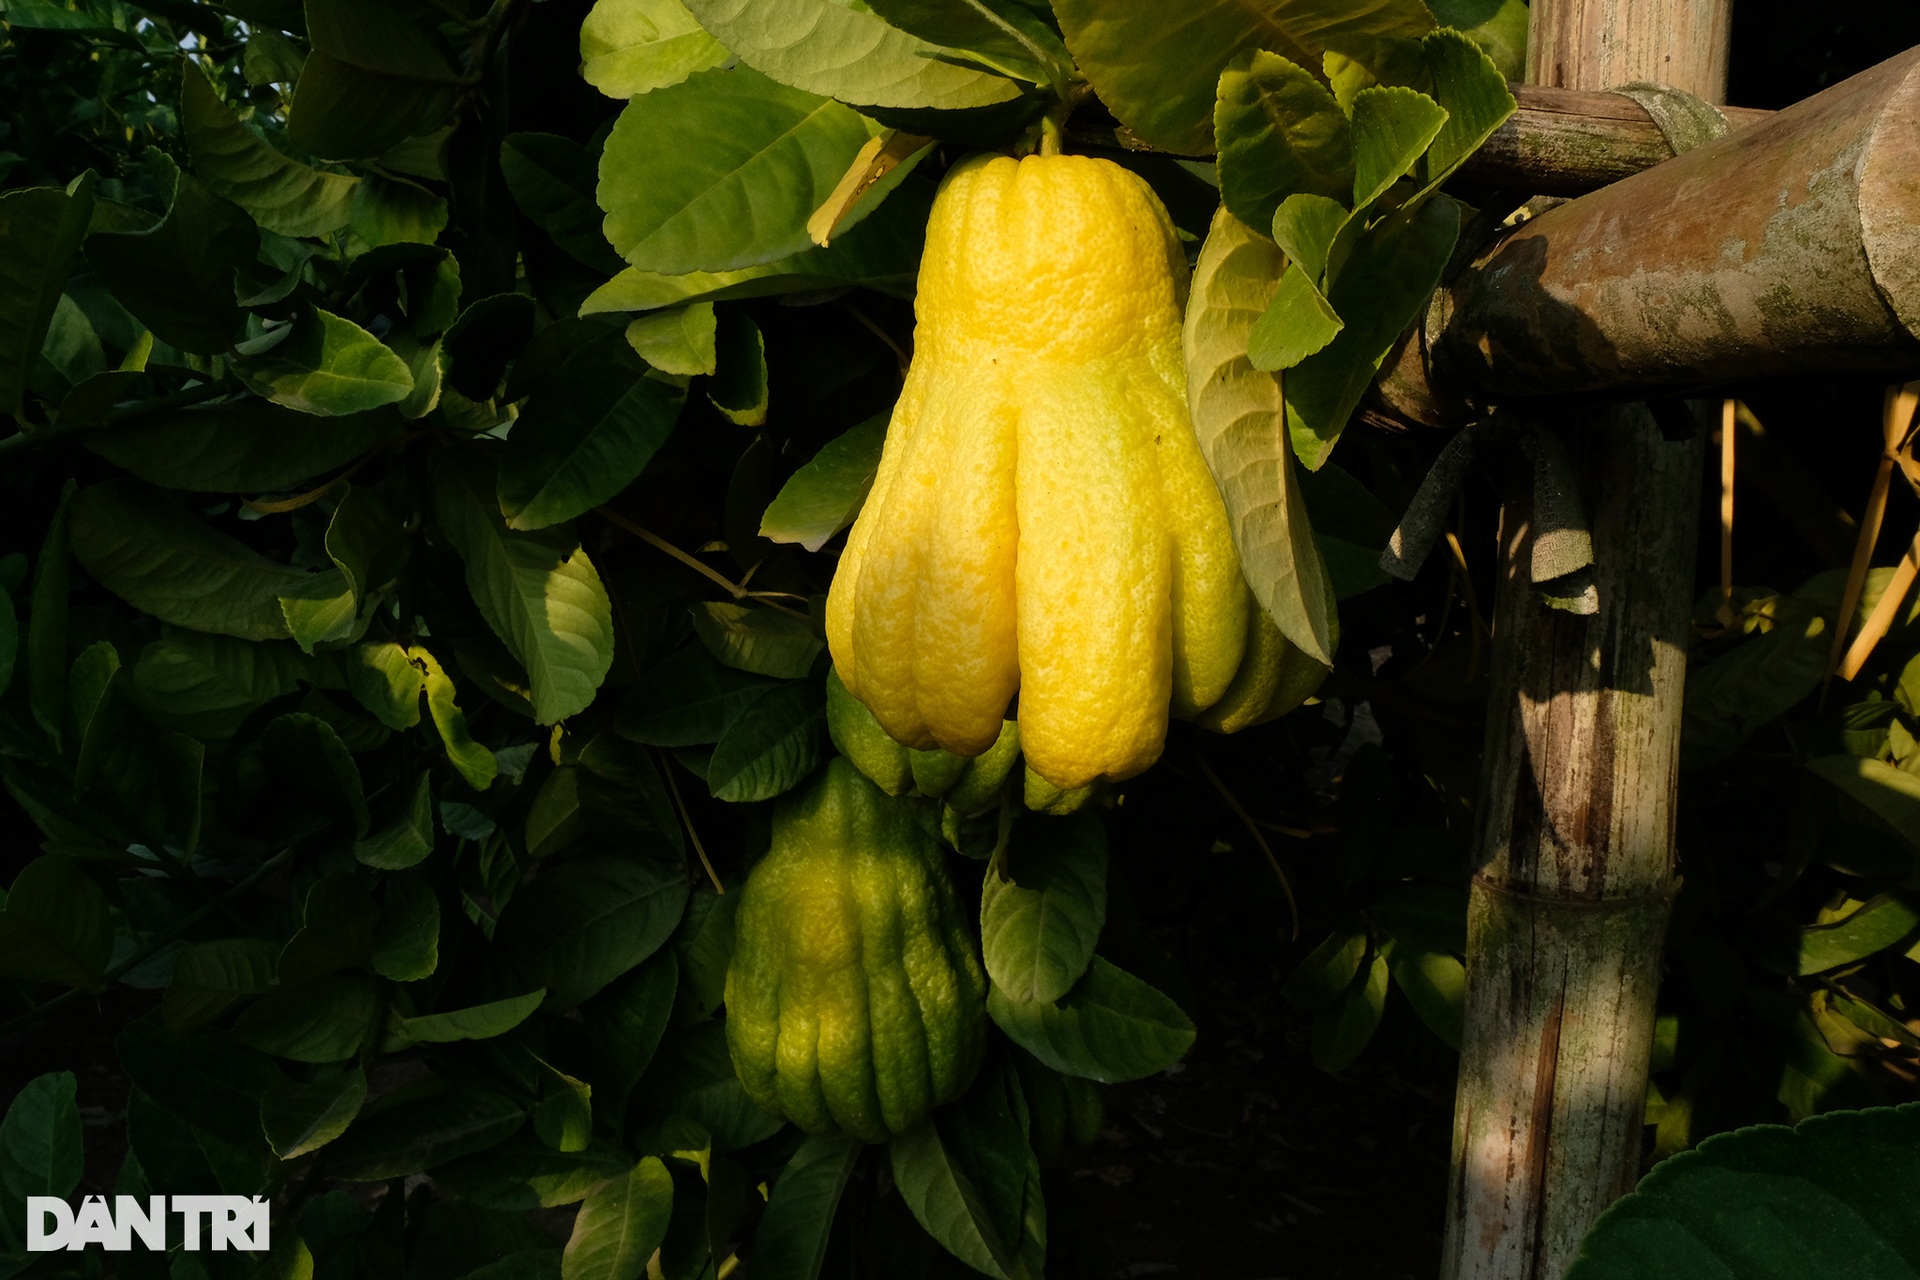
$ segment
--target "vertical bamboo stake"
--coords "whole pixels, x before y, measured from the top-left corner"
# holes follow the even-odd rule
[[[1526,503],[1510,501],[1501,519],[1504,568],[1496,609],[1494,675],[1469,921],[1465,1023],[1442,1275],[1448,1280],[1558,1280],[1599,1212],[1633,1185],[1639,1171],[1647,1071],[1664,936],[1675,879],[1672,843],[1682,697],[1700,496],[1702,441],[1667,442],[1643,405],[1563,411],[1591,517],[1600,612],[1584,617],[1546,608],[1530,587]],[[1529,80],[1585,90],[1650,80],[1723,101],[1731,0],[1533,0]]]

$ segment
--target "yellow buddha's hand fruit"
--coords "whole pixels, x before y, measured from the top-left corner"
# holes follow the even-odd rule
[[[894,739],[910,747],[977,756],[994,745],[1017,692],[1020,748],[1032,772],[1064,792],[1141,772],[1160,755],[1169,716],[1200,717],[1239,685],[1235,709],[1214,727],[1238,727],[1277,712],[1253,695],[1288,682],[1242,673],[1243,659],[1278,667],[1285,639],[1250,657],[1249,637],[1262,637],[1221,498],[1189,426],[1181,339],[1187,267],[1167,211],[1143,181],[1114,163],[1080,156],[994,157],[967,160],[950,172],[933,206],[917,289],[915,354],[889,430],[876,480],[848,541],[828,598],[827,631],[838,676]]]
[[[846,1132],[876,1143],[916,1126],[934,1106],[955,1099],[972,1083],[986,1045],[985,977],[923,802],[890,798],[843,757],[832,759],[811,786],[783,800],[774,815],[771,852],[750,872],[736,916],[736,944],[725,982],[726,1037],[737,1076],[755,1103],[813,1133]]]

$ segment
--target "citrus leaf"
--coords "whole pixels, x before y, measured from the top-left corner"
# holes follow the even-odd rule
[[[0,912],[0,974],[30,982],[53,982],[72,987],[97,988],[111,955],[114,930],[105,893],[72,859],[59,855],[45,855],[28,862],[15,877]]]
[[[815,553],[835,534],[853,524],[876,476],[889,416],[882,413],[864,421],[826,444],[785,483],[763,515],[759,533],[777,543],[798,543]]]
[[[437,968],[441,909],[430,883],[423,874],[385,876],[386,895],[369,958],[370,966],[381,976],[397,982],[415,981],[431,976]]]
[[[164,488],[213,493],[258,493],[282,489],[342,465],[399,436],[403,424],[390,413],[374,412],[327,418],[282,407],[262,399],[247,398],[155,416],[125,428],[109,430],[85,439],[86,448],[139,478]]]
[[[1015,1002],[996,986],[989,989],[988,1012],[1001,1030],[1040,1061],[1063,1073],[1108,1082],[1137,1079],[1165,1069],[1181,1058],[1195,1039],[1194,1025],[1170,999],[1153,987],[1096,955],[1086,973],[1059,1002]]]
[[[413,390],[413,375],[406,361],[357,324],[315,306],[292,325],[291,332],[276,345],[259,354],[233,359],[229,368],[255,393],[302,413],[323,416],[349,415],[403,401]]]
[[[473,458],[461,463],[436,455],[433,471],[434,505],[440,526],[466,565],[466,582],[482,615],[530,677],[536,721],[550,725],[589,706],[612,661],[614,641],[610,601],[587,554],[568,530],[556,527],[528,533],[509,529],[501,517],[493,466]]]
[[[680,0],[597,0],[580,30],[581,76],[607,96],[621,100],[679,83],[694,73],[728,62],[732,55],[702,27]]]
[[[75,184],[72,195],[54,186],[11,191],[0,196],[0,413],[15,414],[22,408],[26,387],[88,227],[93,207],[94,181],[90,173]]]
[[[717,364],[717,321],[712,303],[696,303],[636,317],[625,330],[628,343],[649,365],[665,373],[686,377],[714,374]]]
[[[754,1264],[762,1280],[818,1280],[839,1200],[863,1147],[859,1140],[847,1135],[815,1136],[805,1139],[776,1179],[753,1237]]]
[[[649,1259],[665,1240],[672,1213],[674,1193],[673,1180],[660,1159],[649,1156],[622,1175],[608,1179],[587,1196],[575,1220],[562,1259],[562,1280],[636,1280],[645,1273]]]
[[[323,172],[287,157],[253,134],[223,102],[196,62],[183,61],[181,116],[182,131],[193,157],[195,174],[214,195],[230,200],[248,212],[260,226],[284,236],[322,237],[348,225],[351,201],[360,179]]]
[[[413,787],[407,809],[390,825],[368,837],[356,842],[354,851],[357,862],[381,870],[402,870],[416,865],[430,855],[433,845],[434,825],[430,774],[422,772]],[[417,691],[415,701],[417,721]]]
[[[310,663],[290,644],[253,643],[239,639],[184,630],[169,630],[162,638],[146,646],[134,666],[127,693],[148,718],[194,736],[211,740],[228,738],[258,707],[294,691],[310,672]]]
[[[524,1021],[540,1006],[547,994],[544,987],[520,996],[447,1012],[400,1019],[394,1033],[403,1040],[418,1043],[446,1043],[465,1040],[484,1040],[503,1034]]]
[[[31,1079],[12,1099],[0,1124],[0,1189],[10,1210],[17,1207],[23,1212],[27,1196],[71,1197],[83,1172],[83,1145],[81,1121],[77,1106],[76,1078],[72,1072],[53,1072]]]
[[[792,680],[805,676],[825,645],[807,621],[770,610],[720,602],[706,602],[694,608],[693,619],[696,635],[717,660],[735,669],[773,678]]]
[[[520,1103],[503,1094],[476,1088],[456,1088],[444,1093],[416,1099],[363,1116],[350,1132],[332,1144],[324,1160],[329,1175],[353,1181],[377,1181],[407,1176],[499,1144],[522,1126],[526,1115]]]
[[[456,703],[456,690],[453,682],[431,653],[418,645],[406,650],[410,662],[421,672],[421,684],[427,696],[429,712],[451,763],[467,784],[476,791],[484,791],[491,785],[498,772],[498,761],[494,754],[471,736],[463,713]]]
[[[1374,69],[1398,65],[1407,59],[1406,43],[1433,29],[1433,17],[1419,0],[1375,0],[1361,5],[1348,0],[1193,0],[1181,5],[1121,4],[1106,0],[1054,0],[1053,8],[1076,62],[1110,110],[1143,140],[1156,147],[1196,156],[1214,152],[1213,115],[1217,82],[1228,62],[1249,49],[1264,49],[1304,67],[1321,67],[1323,52],[1336,52]]]
[[[769,682],[715,661],[703,647],[690,645],[664,660],[633,685],[621,707],[617,730],[623,736],[646,745],[673,747],[703,745],[717,742],[738,715],[772,688]]]
[[[1107,850],[1104,828],[1095,817],[1081,816],[1062,819],[1031,817],[1016,825],[1001,871],[989,870],[983,887],[980,930],[985,965],[993,983],[1015,1002],[1054,1001],[1063,998],[1088,968],[1105,919]]]
[[[1351,139],[1353,158],[1353,207],[1357,210],[1367,208],[1413,168],[1441,132],[1450,117],[1444,108],[1425,94],[1404,86],[1372,86],[1356,93],[1352,108]]]
[[[638,97],[621,113],[602,153],[597,201],[606,212],[605,233],[616,251],[636,268],[671,273],[728,271],[771,262],[812,246],[806,225],[874,130],[869,121],[840,103],[776,83],[746,67],[707,70],[680,84]],[[865,212],[857,205],[846,225]]]
[[[269,1054],[307,1063],[334,1063],[354,1056],[368,1035],[379,1000],[379,986],[375,979],[362,974],[334,974],[272,989],[255,1000],[235,1022],[232,1035],[238,1042]]]
[[[167,216],[155,226],[140,232],[98,232],[87,238],[86,259],[112,296],[159,339],[185,351],[205,355],[224,353],[241,334],[243,313],[235,299],[235,270],[254,263],[260,235],[252,219],[234,203],[215,196],[189,175],[180,174]]]
[[[262,938],[233,938],[189,945],[177,955],[162,1003],[162,1013],[169,1031],[177,1034],[213,1019],[242,997],[267,991],[274,982],[279,945]]]
[[[1045,87],[1071,66],[1071,56],[1055,31],[1030,7],[1017,0],[883,0],[869,7],[892,26],[950,51],[947,57],[959,56],[1007,76]]]
[[[1443,1042],[1457,1051],[1460,1047],[1463,1027],[1465,974],[1463,962],[1454,955],[1417,946],[1396,937],[1388,939],[1383,949],[1394,984],[1401,990],[1422,1020]]]
[[[522,410],[506,445],[500,470],[499,505],[511,529],[539,530],[573,518],[608,500],[630,484],[671,434],[682,405],[682,391],[670,384],[647,376],[648,366],[618,334],[587,344],[570,354],[552,380],[535,392]]]
[[[1372,1037],[1382,1016],[1389,977],[1389,968],[1385,955],[1375,951],[1370,964],[1361,969],[1338,998],[1315,1013],[1312,1026],[1312,1055],[1316,1066],[1325,1071],[1337,1073],[1353,1063]]]
[[[1292,368],[1330,343],[1345,326],[1307,272],[1297,264],[1289,266],[1281,278],[1268,308],[1253,325],[1247,335],[1249,360],[1257,369],[1279,372]]]
[[[792,788],[812,772],[821,759],[825,722],[824,690],[812,682],[780,683],[738,713],[716,744],[707,770],[707,781],[714,798],[734,803],[770,799]]]
[[[583,264],[605,273],[619,270],[622,264],[602,232],[602,214],[595,202],[599,153],[570,139],[551,134],[524,132],[509,135],[501,145],[501,170],[513,198],[523,212],[551,236],[558,245]]]
[[[327,159],[375,158],[412,135],[429,132],[444,117],[456,98],[461,79],[439,34],[414,17],[424,11],[412,6],[392,6],[377,0],[313,0],[304,7],[311,47],[289,107],[288,132],[295,145]]]
[[[1306,512],[1285,433],[1281,382],[1252,366],[1246,351],[1249,332],[1269,303],[1285,262],[1275,244],[1242,224],[1223,208],[1216,213],[1195,269],[1183,336],[1191,416],[1196,436],[1224,498],[1244,572],[1256,598],[1292,645],[1329,667],[1338,638],[1338,617],[1327,571]]]
[[[341,1136],[359,1113],[367,1094],[367,1079],[358,1064],[353,1064],[334,1078],[303,1082],[288,1081],[267,1092],[260,1105],[261,1126],[270,1145],[280,1160],[290,1160],[318,1149]]]
[[[525,980],[547,987],[550,1007],[557,1012],[572,1008],[657,952],[679,922],[689,891],[683,869],[654,858],[629,854],[573,856],[546,867],[514,895],[501,916],[495,932],[496,944]]]
[[[750,66],[783,84],[856,104],[879,107],[961,109],[1009,101],[1020,93],[1018,85],[1002,77],[946,60],[957,52],[931,44],[894,27],[863,5],[856,7],[827,0],[790,0],[778,5],[757,4],[750,0],[688,0],[687,6],[703,27]]]

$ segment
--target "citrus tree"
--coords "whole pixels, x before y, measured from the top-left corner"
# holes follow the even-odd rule
[[[1519,2],[1198,4],[1182,16],[1095,0],[543,0],[8,2],[0,58],[0,400],[18,429],[0,442],[0,776],[17,811],[0,937],[9,1036],[112,988],[148,993],[114,1044],[131,1091],[114,1191],[272,1196],[274,1255],[125,1255],[117,1273],[637,1278],[1096,1274],[1047,1217],[1055,1168],[1099,1131],[1102,1087],[1168,1069],[1195,1040],[1177,972],[1138,920],[1168,860],[1124,820],[1171,788],[1192,841],[1230,853],[1268,936],[1301,944],[1286,996],[1310,1017],[1313,1060],[1333,1072],[1357,1060],[1391,1008],[1456,1048],[1490,574],[1440,557],[1392,588],[1375,561],[1440,441],[1348,426],[1384,412],[1370,390],[1453,263],[1520,203],[1462,185],[1460,170],[1512,114],[1528,15]],[[1836,579],[1716,599],[1688,739],[1715,797],[1756,789],[1800,825],[1764,884],[1683,899],[1682,966],[1654,1052],[1661,1155],[1725,1126],[1893,1097],[1905,1082],[1911,840],[1910,634],[1895,634],[1838,709],[1813,698],[1832,619],[1885,595],[1886,572],[1843,603]],[[0,1131],[0,1266],[85,1270],[92,1256],[23,1254],[23,1196],[70,1194],[80,1179],[74,1080],[54,1073],[24,1088]],[[1267,836],[1313,841],[1294,867],[1304,904]]]

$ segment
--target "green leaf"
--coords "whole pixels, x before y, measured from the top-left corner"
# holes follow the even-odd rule
[[[233,1037],[241,1043],[276,1056],[309,1063],[333,1063],[355,1056],[371,1028],[380,994],[377,981],[361,974],[335,974],[275,988],[255,1000],[234,1024]]]
[[[309,1153],[339,1138],[359,1113],[367,1094],[366,1076],[356,1063],[331,1078],[320,1078],[308,1083],[289,1081],[274,1088],[262,1099],[260,1111],[261,1126],[277,1157],[284,1161]]]
[[[548,233],[561,248],[585,265],[605,273],[620,270],[621,263],[602,231],[602,214],[595,202],[599,152],[572,140],[551,134],[523,132],[509,135],[501,145],[501,170],[512,196],[524,214]],[[601,0],[596,13],[615,1]]]
[[[580,315],[614,311],[641,311],[679,304],[785,294],[849,286],[865,286],[896,297],[912,297],[933,184],[908,181],[891,200],[849,235],[836,235],[829,247],[810,249],[765,265],[722,272],[661,273],[627,268],[588,297],[581,305]]]
[[[361,413],[338,417],[318,417],[250,397],[161,415],[86,438],[86,448],[141,479],[165,488],[214,493],[259,493],[288,487],[343,465],[398,437],[404,424],[389,412]]]
[[[71,501],[77,486],[70,479],[63,486],[36,561],[30,596],[27,642],[27,693],[35,721],[59,748],[64,736],[66,689],[69,670],[68,640],[68,599],[70,583]]]
[[[1908,939],[1920,925],[1920,912],[1911,896],[1899,893],[1880,893],[1838,921],[1800,928],[1796,972],[1802,976],[1848,966]]]
[[[116,1037],[115,1050],[123,1073],[143,1092],[182,1120],[229,1143],[257,1149],[263,1146],[259,1123],[259,1104],[268,1092],[286,1078],[269,1058],[238,1043],[225,1034],[204,1030],[189,1036],[173,1036],[155,1019],[134,1020]]]
[[[715,743],[743,709],[769,691],[770,683],[716,662],[702,646],[690,646],[676,652],[634,683],[621,707],[618,728],[622,736],[647,745],[675,747]]]
[[[1439,135],[1450,117],[1444,108],[1427,95],[1405,86],[1376,86],[1361,90],[1353,100],[1351,132],[1354,162],[1352,199],[1355,210],[1366,209],[1401,177],[1407,175]]]
[[[220,98],[197,63],[183,59],[181,79],[181,127],[194,161],[195,175],[211,193],[236,203],[262,227],[285,236],[317,238],[346,227],[358,179],[320,171],[287,157],[249,131]]]
[[[826,444],[785,483],[762,517],[759,533],[777,543],[798,543],[815,553],[835,534],[851,525],[862,507],[876,475],[890,415],[882,413],[864,421]]]
[[[53,982],[72,987],[97,988],[112,953],[114,930],[105,893],[71,858],[48,854],[28,861],[15,877],[0,912],[0,974],[30,982]]]
[[[707,772],[707,781],[714,798],[735,803],[770,799],[793,788],[820,763],[825,725],[824,691],[811,681],[779,684],[739,712],[715,745]]]
[[[758,327],[743,311],[730,309],[719,315],[716,338],[716,375],[708,385],[708,398],[727,420],[740,426],[759,426],[765,423],[768,409],[768,378],[764,339]]]
[[[597,1142],[576,1153],[558,1153],[530,1136],[519,1136],[479,1154],[443,1165],[435,1170],[434,1184],[482,1208],[513,1212],[578,1203],[608,1178],[622,1174],[630,1167],[631,1157],[609,1142]],[[558,1275],[558,1253],[556,1249],[553,1275]]]
[[[407,1176],[486,1149],[506,1140],[525,1123],[523,1105],[506,1095],[479,1088],[457,1087],[436,1095],[417,1098],[364,1115],[351,1131],[331,1144],[325,1161],[328,1174],[351,1181],[378,1181]]]
[[[1248,358],[1256,369],[1279,371],[1290,369],[1327,346],[1345,326],[1307,272],[1297,264],[1289,266],[1280,280],[1270,305],[1248,332]]]
[[[1419,171],[1424,191],[1431,191],[1459,168],[1517,109],[1501,68],[1468,35],[1445,29],[1429,33],[1421,43],[1433,97],[1447,113],[1447,120],[1423,158]]]
[[[651,1156],[641,1160],[624,1174],[607,1180],[588,1195],[579,1212],[563,1254],[562,1273],[564,1280],[637,1280],[646,1272],[648,1261],[665,1240],[673,1205],[673,1180],[661,1160]]]
[[[998,1026],[1016,1043],[1056,1071],[1110,1083],[1141,1078],[1165,1069],[1183,1056],[1195,1037],[1194,1025],[1169,997],[1096,955],[1085,975],[1057,1002],[1015,1002],[996,986],[989,990],[988,1012]]]
[[[811,247],[806,221],[834,189],[872,131],[869,121],[840,103],[778,84],[746,67],[704,71],[681,84],[638,97],[622,112],[608,139],[601,162],[597,201],[606,212],[605,233],[615,250],[636,268],[673,273],[729,271],[771,262]],[[865,212],[857,205],[845,226]]]
[[[791,680],[805,676],[825,646],[808,622],[775,611],[719,602],[706,602],[696,607],[693,614],[695,633],[715,658],[728,666],[759,675]]]
[[[568,530],[556,527],[528,533],[509,529],[500,515],[494,466],[473,457],[461,463],[436,455],[432,471],[435,509],[441,529],[466,564],[466,582],[482,615],[530,677],[536,721],[552,724],[588,707],[611,664],[614,644],[610,601],[587,554]]]
[[[111,642],[99,641],[82,651],[71,668],[68,687],[69,723],[77,749],[74,771],[74,789],[77,797],[86,790],[106,752],[106,740],[119,725],[109,715],[114,684],[121,670],[118,655]]]
[[[1223,495],[1241,562],[1254,596],[1293,646],[1329,667],[1338,641],[1338,616],[1327,571],[1306,512],[1285,432],[1281,382],[1252,366],[1247,354],[1248,335],[1257,318],[1265,311],[1284,266],[1277,247],[1221,209],[1215,215],[1195,269],[1183,335],[1191,417],[1198,442]]]
[[[1460,1050],[1463,1026],[1465,975],[1463,962],[1454,955],[1421,947],[1396,936],[1388,940],[1383,949],[1392,979],[1430,1030],[1451,1048]]]
[[[1288,978],[1280,994],[1297,1009],[1315,1010],[1327,1006],[1349,986],[1367,955],[1368,941],[1365,932],[1336,930],[1303,959]]]
[[[1000,870],[990,869],[983,885],[980,928],[983,953],[988,975],[1012,1002],[1055,1001],[1064,997],[1088,968],[1105,919],[1107,855],[1105,831],[1098,819],[1084,815],[1062,819],[1031,817],[1018,824]]]
[[[1880,760],[1846,755],[1834,755],[1807,761],[1805,768],[1832,784],[1884,822],[1910,845],[1920,849],[1920,779]]]
[[[1057,34],[1036,11],[1022,0],[883,0],[871,8],[891,26],[951,51],[945,57],[964,59],[1011,77],[1044,87],[1065,79],[1073,60]]]
[[[521,411],[507,442],[500,469],[498,504],[512,530],[539,530],[573,518],[612,498],[634,480],[672,433],[684,396],[674,385],[647,376],[648,366],[617,333],[575,349],[552,378],[542,384]]]
[[[712,303],[696,303],[636,317],[626,328],[627,342],[648,364],[664,373],[687,377],[713,374],[717,366],[717,321]]]
[[[707,1146],[714,1155],[737,1150],[767,1139],[784,1127],[781,1120],[762,1109],[748,1097],[731,1064],[723,1020],[707,1019],[675,1030],[665,1038],[654,1063],[633,1092],[633,1109],[644,1141],[659,1145],[672,1140],[674,1148]],[[698,1136],[687,1134],[690,1126]]]
[[[1764,633],[1751,636],[1689,671],[1683,703],[1682,762],[1687,769],[1711,765],[1731,755],[1757,731],[1811,695],[1825,679],[1832,637],[1827,620],[1791,597],[1774,598],[1774,625]],[[1845,767],[1839,759],[1816,768]],[[1915,838],[1920,841],[1920,815],[1916,815]]]
[[[19,649],[19,628],[13,600],[5,591],[0,591],[0,695],[4,695],[10,685]]]
[[[386,875],[386,899],[375,934],[369,962],[376,973],[395,982],[415,981],[431,976],[437,967],[440,924],[440,908],[432,886],[424,874]]]
[[[550,1007],[559,1012],[573,1007],[653,955],[670,936],[685,906],[689,889],[683,869],[651,857],[630,853],[575,856],[545,867],[514,895],[499,919],[494,942],[524,980],[548,987]]]
[[[593,1126],[590,1085],[541,1061],[545,1091],[534,1109],[534,1129],[541,1142],[551,1149],[564,1153],[573,1153],[585,1150],[589,1144]]]
[[[448,202],[413,182],[369,172],[362,177],[351,195],[351,230],[366,244],[373,247],[406,243],[433,244],[447,225],[449,216]]]
[[[1444,195],[1437,194],[1415,205],[1398,209],[1360,236],[1332,281],[1327,297],[1347,327],[1326,347],[1291,370],[1283,382],[1289,429],[1295,451],[1310,470],[1322,466],[1385,357],[1427,304],[1456,243],[1460,222],[1460,206]]]
[[[1457,28],[1490,57],[1503,81],[1524,80],[1530,16],[1527,0],[1430,0],[1429,6],[1443,28]]]
[[[80,490],[71,501],[71,535],[74,555],[94,579],[136,608],[172,624],[256,641],[289,635],[278,597],[306,580],[306,573],[270,561],[208,526],[159,491],[132,479],[115,479]]]
[[[1318,281],[1325,275],[1334,241],[1350,220],[1351,215],[1345,205],[1336,199],[1308,194],[1297,194],[1286,197],[1275,210],[1272,222],[1272,238],[1289,259],[1303,267],[1311,278]]]
[[[269,774],[281,784],[284,803],[308,807],[324,820],[346,826],[356,840],[365,836],[369,825],[363,782],[350,750],[333,727],[315,715],[292,712],[275,718],[266,728],[261,743]]]
[[[650,1065],[668,1025],[678,989],[678,962],[672,949],[663,949],[647,962],[616,980],[580,1009],[595,1066],[591,1076],[601,1091],[602,1106],[618,1117],[629,1092]]]
[[[179,731],[210,740],[228,738],[258,707],[293,692],[308,676],[309,664],[292,645],[259,643],[173,628],[143,650],[132,671],[127,693],[146,716]]]
[[[416,1043],[446,1043],[464,1040],[485,1040],[501,1035],[519,1025],[537,1009],[546,997],[545,989],[541,988],[520,996],[447,1012],[399,1019],[397,1036]]]
[[[1249,227],[1267,227],[1281,201],[1298,193],[1345,199],[1352,189],[1354,164],[1348,119],[1329,90],[1306,69],[1280,56],[1256,48],[1235,57],[1220,76],[1213,128],[1219,142],[1218,169],[1221,198],[1230,212]]]
[[[413,664],[406,648],[394,642],[363,643],[343,651],[340,657],[348,687],[362,706],[391,730],[402,731],[416,725],[420,718],[420,697],[425,688],[426,676],[423,666]]]
[[[889,25],[870,10],[825,0],[790,0],[774,7],[745,0],[689,0],[687,6],[703,27],[750,66],[781,83],[848,102],[876,107],[962,109],[1009,101],[1020,93],[1018,84],[996,75],[946,61],[957,53],[919,39]]]
[[[807,1137],[776,1179],[752,1240],[754,1265],[761,1280],[819,1280],[838,1202],[863,1148],[858,1139],[844,1135]]]
[[[1312,1054],[1315,1065],[1325,1072],[1338,1072],[1351,1065],[1373,1036],[1383,1013],[1390,969],[1384,955],[1376,951],[1370,964],[1360,971],[1336,1000],[1315,1013],[1312,1026]]]
[[[312,654],[315,645],[348,638],[352,634],[356,615],[354,594],[346,577],[338,568],[311,575],[303,582],[292,587],[278,598],[290,635],[303,653]]]
[[[1818,1275],[1911,1276],[1920,1264],[1920,1222],[1911,1211],[1913,1186],[1920,1185],[1920,1103],[1815,1116],[1792,1128],[1765,1124],[1709,1137],[1698,1147],[1665,1160],[1603,1214],[1582,1243],[1579,1255],[1567,1272],[1568,1280],[1633,1280],[1658,1275],[1777,1280]]]
[[[977,1271],[1005,1280],[1038,1280],[1041,1271],[1026,1257],[1023,1220],[1029,1179],[1037,1183],[1037,1171],[1018,1118],[1010,1112],[997,1072],[985,1077],[956,1109],[942,1113],[889,1143],[892,1179],[916,1220],[946,1250]],[[962,1117],[959,1109],[989,1113]]]
[[[422,771],[411,789],[411,798],[405,811],[388,826],[355,844],[355,857],[362,864],[382,870],[401,870],[415,866],[432,853],[434,833],[431,775]]]
[[[72,194],[51,186],[0,193],[0,413],[16,415],[23,406],[26,388],[92,215],[94,182],[90,172],[76,183]]]
[[[263,938],[234,938],[188,945],[176,956],[170,981],[162,1001],[162,1013],[168,1030],[176,1034],[213,1020],[240,998],[265,992],[273,985],[280,946]]]
[[[82,1127],[76,1099],[76,1078],[70,1071],[42,1074],[26,1083],[10,1102],[0,1125],[0,1193],[9,1217],[1,1232],[11,1232],[25,1213],[27,1196],[46,1196],[66,1200],[79,1185],[83,1169]]]
[[[454,103],[461,80],[439,36],[415,15],[439,17],[423,7],[389,5],[376,0],[311,0],[304,8],[312,50],[304,64],[289,112],[288,130],[291,140],[306,151],[332,160],[376,157],[410,136],[432,130]]]
[[[607,96],[622,100],[676,84],[695,73],[725,63],[733,56],[701,26],[680,0],[597,0],[580,30],[581,76]]]
[[[264,1144],[258,1132],[257,1106],[248,1107],[242,1115],[252,1131],[244,1145],[227,1140],[187,1121],[137,1088],[132,1091],[127,1107],[126,1131],[131,1155],[150,1185],[199,1187],[231,1194],[251,1195],[266,1191]]]
[[[420,671],[430,713],[450,762],[468,786],[477,791],[484,791],[491,785],[498,772],[498,761],[492,752],[472,738],[463,713],[455,701],[455,686],[433,655],[421,647],[415,646],[406,651],[410,661]]]
[[[1432,17],[1420,0],[1381,0],[1360,5],[1348,0],[1196,0],[1180,5],[1118,4],[1108,0],[1054,0],[1053,8],[1077,64],[1106,106],[1138,136],[1155,147],[1195,156],[1214,152],[1213,118],[1217,81],[1229,62],[1247,50],[1263,49],[1305,67],[1320,67],[1324,51],[1343,54],[1367,66],[1386,66],[1404,57],[1402,46],[1433,29]]]
[[[307,414],[330,416],[353,414],[404,400],[413,389],[413,376],[408,364],[364,328],[316,306],[292,325],[283,339],[262,353],[231,361],[230,368],[250,389],[272,401]]]
[[[277,31],[256,27],[247,40],[242,62],[244,75],[250,85],[291,85],[297,82],[304,59],[304,52],[285,36]]]
[[[166,218],[148,230],[137,232],[99,232],[87,238],[86,257],[103,286],[159,339],[185,351],[205,355],[224,353],[241,334],[243,312],[235,299],[235,271],[254,264],[260,239],[254,221],[236,204],[213,195],[189,175],[181,174]]]

